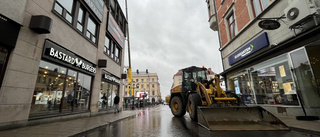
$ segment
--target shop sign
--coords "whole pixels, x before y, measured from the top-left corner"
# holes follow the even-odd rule
[[[229,64],[231,65],[239,61],[247,56],[252,54],[256,52],[264,47],[269,45],[269,42],[268,37],[266,32],[264,32],[264,33],[260,35],[243,47],[235,52],[235,53],[230,56],[229,57]]]
[[[122,31],[118,25],[117,24],[115,20],[112,15],[112,14],[109,13],[108,23],[108,27],[107,29],[110,34],[111,34],[114,39],[116,39],[117,43],[121,46],[122,49],[124,45],[124,35]]]
[[[108,74],[104,74],[104,77],[103,78],[110,81],[115,82],[119,84],[120,84],[120,79],[114,76]]]
[[[279,28],[280,27],[280,23],[278,21],[272,20],[263,20],[259,22],[258,26],[263,29],[268,30],[274,30]]]
[[[65,65],[74,67],[79,68],[85,71],[92,73],[96,73],[96,65],[85,60],[81,57],[55,44],[48,40],[46,40],[43,54],[43,58],[49,59],[61,64],[65,64]]]
[[[21,25],[17,23],[9,18],[8,18],[0,13],[0,41],[1,45],[3,45],[11,49],[15,48],[16,43],[21,26]]]
[[[103,20],[104,6],[104,4],[102,0],[84,0],[86,3],[94,13],[99,19],[101,21]]]

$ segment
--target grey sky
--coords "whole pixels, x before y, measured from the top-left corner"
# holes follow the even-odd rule
[[[173,76],[179,69],[194,66],[211,68],[216,73],[222,72],[221,55],[220,57],[218,36],[217,32],[213,31],[209,28],[207,5],[205,0],[128,0],[130,42],[131,50],[131,61],[133,70],[145,71],[147,69],[152,73],[157,73],[159,77],[160,88],[163,100],[166,95],[169,95],[173,80]],[[125,14],[125,0],[118,0]],[[127,48],[126,47],[125,65],[128,66]]]

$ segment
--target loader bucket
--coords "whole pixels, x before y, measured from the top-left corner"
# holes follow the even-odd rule
[[[289,130],[288,126],[287,126],[276,117],[261,107],[257,106],[251,107],[244,106],[246,107],[225,107],[221,108],[203,107],[198,107],[197,114],[198,112],[198,124],[210,130]]]

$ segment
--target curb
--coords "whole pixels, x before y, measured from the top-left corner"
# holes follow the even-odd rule
[[[73,135],[69,135],[72,137],[76,137],[80,136],[78,137],[83,137],[83,135],[85,135],[89,133],[94,132],[96,130],[105,128],[111,124],[127,119],[136,117],[136,116],[134,113],[133,115],[125,116],[125,117],[109,122],[111,121],[107,121],[107,123],[102,125],[100,125],[96,127],[91,129],[87,129],[87,130],[80,133],[77,133]]]

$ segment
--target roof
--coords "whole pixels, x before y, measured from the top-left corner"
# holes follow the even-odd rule
[[[212,70],[211,68],[208,68],[206,72],[207,75],[215,74]],[[182,69],[178,71],[174,76],[177,76],[182,75]],[[194,67],[193,65],[192,67]],[[186,69],[186,68],[185,67],[185,69]]]

